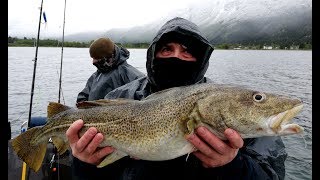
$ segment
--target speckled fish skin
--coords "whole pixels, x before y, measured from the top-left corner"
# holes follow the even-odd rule
[[[90,101],[79,103],[78,108],[72,108],[56,103],[51,102],[48,107],[48,122],[45,126],[38,128],[30,138],[30,145],[35,146],[46,141],[53,136],[58,139],[55,144],[63,153],[66,139],[65,133],[71,124],[80,118],[84,120],[84,127],[79,134],[82,136],[85,131],[91,127],[96,127],[104,136],[104,140],[101,146],[112,146],[117,150],[107,157],[98,167],[103,167],[125,156],[129,155],[141,159],[154,161],[169,160],[184,155],[193,151],[193,146],[185,139],[185,135],[193,132],[195,128],[203,125],[222,139],[226,139],[223,133],[226,128],[231,128],[239,132],[242,138],[248,138],[266,136],[275,136],[295,134],[303,131],[302,127],[296,124],[290,124],[291,119],[302,109],[302,102],[298,99],[267,93],[260,92],[236,86],[212,84],[213,83],[205,83],[190,86],[173,88],[155,93],[140,101],[123,99]]]

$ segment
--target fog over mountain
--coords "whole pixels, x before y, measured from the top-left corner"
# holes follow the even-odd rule
[[[149,24],[125,29],[111,29],[104,32],[85,32],[66,36],[64,40],[71,41],[89,41],[102,36],[108,36],[116,42],[125,43],[150,42],[162,25],[168,20],[177,16],[185,18],[197,24],[212,44],[243,42],[261,42],[270,40],[275,41],[290,40],[294,41],[311,42],[312,36],[312,0],[215,0],[205,0],[189,6],[188,8],[180,9],[168,15]]]

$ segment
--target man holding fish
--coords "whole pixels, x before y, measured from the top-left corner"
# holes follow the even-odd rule
[[[73,157],[72,170],[74,179],[207,179],[284,179],[285,173],[284,162],[287,156],[283,142],[279,136],[303,132],[303,127],[289,122],[300,112],[303,106],[301,100],[279,95],[252,90],[237,86],[214,84],[204,76],[208,67],[210,58],[213,48],[201,34],[198,27],[193,23],[182,18],[174,18],[163,25],[150,45],[147,51],[147,77],[142,77],[113,90],[106,95],[104,99],[77,102],[77,108],[70,107],[56,102],[49,102],[47,116],[47,122],[44,126],[34,127],[10,140],[12,147],[19,157],[34,171],[38,171],[42,164],[46,151],[47,144],[50,137],[60,155],[64,153],[71,147]]]
[[[234,130],[230,128],[225,128],[224,135],[227,140],[222,140],[207,128],[200,126],[194,132],[185,137],[193,146],[193,153],[176,158],[176,159],[164,161],[145,161],[133,157],[129,158],[124,158],[102,168],[97,168],[96,165],[100,164],[106,156],[115,151],[115,148],[109,146],[101,148],[98,145],[103,141],[104,135],[95,128],[89,128],[87,132],[80,138],[78,132],[83,126],[83,121],[79,120],[72,124],[66,133],[71,147],[74,158],[73,168],[76,177],[80,179],[93,179],[96,177],[104,177],[114,179],[118,178],[123,179],[129,178],[136,179],[163,179],[171,177],[171,173],[176,174],[178,173],[181,179],[227,179],[284,179],[285,171],[284,162],[287,156],[284,145],[280,137],[262,137],[243,140],[239,134]],[[147,64],[146,64],[148,76],[134,81],[112,91],[106,95],[105,99],[126,98],[140,100],[151,94],[168,88],[210,82],[210,80],[204,76],[209,65],[209,61],[213,48],[209,43],[206,38],[202,36],[197,26],[193,23],[187,20],[180,18],[174,18],[163,25],[150,45],[147,51]],[[256,98],[263,98],[263,94]]]

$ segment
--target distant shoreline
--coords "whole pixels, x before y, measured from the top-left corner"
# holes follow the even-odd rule
[[[277,50],[282,51],[280,50],[284,51],[282,50],[291,51],[312,51],[312,49],[226,49],[218,48],[214,47],[214,50],[240,50],[238,51],[245,50],[273,50],[273,51]],[[148,48],[140,47],[126,47],[124,48],[131,49],[146,49]],[[57,48],[61,48],[61,46],[38,46],[40,47]],[[33,46],[9,46],[8,44],[8,47],[35,47]],[[66,48],[89,48],[87,47],[63,47]]]
[[[265,43],[261,44],[257,43],[248,43],[244,44],[236,43],[227,43],[217,44],[213,45],[214,49],[235,50],[312,50],[312,44],[307,42],[302,43],[269,43],[271,44]],[[36,47],[36,41],[34,38],[30,39],[26,38],[21,39],[17,38],[8,37],[8,47]],[[39,47],[62,47],[62,41],[47,39],[45,40],[39,40]],[[127,48],[148,49],[150,42],[144,42],[142,43],[115,43],[118,45]],[[78,42],[74,41],[70,42],[64,42],[63,47],[84,48],[88,48],[93,41],[88,42]]]

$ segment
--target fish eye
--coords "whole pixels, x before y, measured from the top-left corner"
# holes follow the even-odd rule
[[[262,93],[257,93],[253,95],[253,100],[257,102],[261,102],[265,100],[266,99],[266,95]]]

